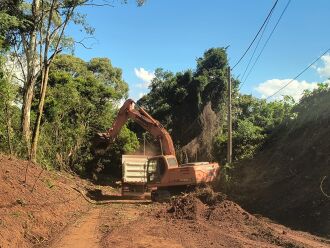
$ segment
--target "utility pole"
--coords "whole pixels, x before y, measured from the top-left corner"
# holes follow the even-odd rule
[[[146,136],[145,138],[146,134],[144,131],[143,135],[143,139],[144,149],[144,155],[146,155]]]
[[[229,65],[228,70],[228,98],[227,102],[228,108],[228,115],[227,119],[228,129],[228,133],[227,150],[227,163],[232,163],[232,118],[231,97],[231,93],[232,89],[231,84],[231,70]]]

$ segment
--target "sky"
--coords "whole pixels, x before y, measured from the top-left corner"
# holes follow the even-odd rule
[[[121,1],[114,1],[114,7],[86,7],[80,8],[80,12],[87,15],[87,22],[95,29],[94,38],[84,40],[85,45],[92,48],[87,49],[77,43],[75,50],[75,55],[87,61],[94,57],[107,57],[111,59],[113,66],[122,68],[124,80],[129,84],[130,89],[129,96],[136,100],[148,92],[148,86],[153,77],[156,67],[175,72],[196,68],[196,59],[202,56],[207,49],[214,47],[227,47],[229,63],[232,67],[237,62],[247,48],[267,16],[275,1],[267,0],[206,0],[202,1],[192,0],[149,0],[141,7],[137,7],[134,0],[129,0],[127,4],[121,4]],[[329,16],[330,0],[292,0],[255,66],[247,78],[242,78],[253,52],[254,45],[246,56],[232,71],[232,75],[244,82],[240,92],[262,98],[270,96],[293,78],[330,47]],[[270,100],[279,99],[283,95],[292,95],[297,101],[303,90],[315,88],[318,82],[323,82],[330,78],[330,53],[326,53],[315,65]],[[289,0],[279,0],[266,28],[250,65],[251,66]],[[88,36],[76,26],[71,25],[67,31],[78,41]]]

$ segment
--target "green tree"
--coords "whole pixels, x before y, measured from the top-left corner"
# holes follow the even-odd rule
[[[303,126],[307,126],[308,124],[316,121],[321,122],[327,119],[330,115],[330,110],[329,106],[330,98],[330,87],[329,83],[319,83],[317,88],[312,91],[308,90],[305,91],[302,98],[301,98],[299,103],[294,106],[292,110],[295,118],[292,118],[291,125],[296,129]]]
[[[211,48],[206,51],[203,56],[197,59],[196,71],[189,70],[175,74],[158,68],[150,86],[150,92],[137,102],[146,109],[168,129],[172,136],[181,158],[188,157],[189,160],[199,159],[216,160],[225,163],[227,144],[227,109],[226,105],[227,95],[227,73],[228,65],[226,52],[225,48]],[[267,102],[249,95],[242,95],[238,93],[239,81],[232,78],[233,120],[233,155],[235,160],[251,158],[275,130],[279,126],[292,117],[291,110],[294,104],[293,99],[287,96],[281,101]]]
[[[0,4],[5,7],[0,15],[1,26],[14,26],[15,28],[7,28],[12,32],[7,32],[6,36],[6,40],[13,40],[13,51],[19,63],[23,75],[24,86],[22,90],[22,135],[27,147],[27,152],[31,160],[35,161],[37,152],[41,121],[44,107],[49,77],[50,66],[55,57],[64,50],[71,49],[75,43],[83,44],[81,40],[77,42],[67,34],[66,29],[70,23],[81,25],[88,35],[92,35],[94,29],[85,22],[85,15],[79,13],[78,8],[84,6],[112,6],[108,1],[104,0],[95,1],[93,0],[54,0],[10,1],[6,0]],[[39,96],[38,105],[33,131],[31,136],[31,108],[35,95]],[[35,94],[35,87],[37,86],[40,92]],[[144,1],[137,1],[138,6],[142,5]],[[25,23],[18,27],[17,23]]]
[[[127,83],[123,81],[120,69],[112,66],[109,59],[97,58],[87,62],[70,55],[59,55],[54,61],[50,69],[48,96],[45,103],[44,118],[41,127],[41,131],[40,148],[38,154],[38,159],[51,167],[63,169],[70,167],[72,169],[83,171],[85,170],[85,165],[93,158],[90,148],[89,142],[91,138],[96,132],[105,131],[113,120],[120,99],[127,96],[128,88]],[[116,142],[109,154],[114,161],[119,156],[120,152],[131,152],[138,147],[138,142],[134,133],[124,128],[117,142],[123,142],[123,147]],[[91,172],[93,168],[86,168]]]
[[[15,40],[14,40],[12,35],[10,35],[18,29],[18,28],[22,28],[24,27],[24,23],[20,18],[16,16],[17,12],[15,11],[18,7],[19,5],[19,1],[6,0],[2,0],[0,3],[0,50],[7,50],[11,47],[10,46],[14,44]]]
[[[291,118],[292,114],[291,110],[295,103],[291,97],[285,96],[283,100],[280,101],[266,102],[266,100],[256,98],[251,95],[239,95],[238,97],[233,99],[233,155],[234,161],[252,158],[268,139],[276,130],[278,128]],[[227,131],[226,128],[223,132],[219,132],[215,139],[214,146],[214,154],[218,161],[226,162],[225,157],[227,146]]]
[[[7,60],[2,56],[0,56],[0,115],[0,138],[1,150],[8,151],[10,155],[14,155],[13,142],[12,140],[13,136],[12,117],[15,109],[14,103],[16,96],[18,87],[10,81],[12,75],[8,69],[5,64]]]
[[[183,147],[187,156],[191,159],[195,159],[196,156],[201,159],[211,159],[212,133],[216,131],[224,122],[224,104],[226,99],[227,85],[227,69],[228,65],[226,51],[224,48],[211,48],[204,53],[202,57],[197,59],[197,66],[195,71],[188,70],[174,74],[158,68],[155,73],[155,77],[152,81],[150,87],[150,92],[137,102],[141,105],[167,128],[171,134],[177,147]],[[238,81],[233,80],[234,91],[237,92]]]

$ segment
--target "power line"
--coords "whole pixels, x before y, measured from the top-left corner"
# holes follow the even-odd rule
[[[272,13],[278,2],[278,0],[276,0],[276,1],[268,14],[268,15],[260,28],[252,41],[244,53],[234,66],[231,68],[234,69],[236,67],[245,56],[255,41],[261,31],[265,25],[267,21],[270,17]]]
[[[248,69],[254,56],[257,49],[260,43],[265,32],[267,27],[270,20],[270,17],[267,21],[267,22],[260,36],[251,56],[247,65],[244,71],[242,77],[242,81],[244,77],[245,76]]]
[[[266,100],[267,100],[275,95],[283,89],[285,88],[295,80],[306,71],[313,65],[323,56],[328,52],[330,51],[330,48],[329,48],[316,59],[303,70],[295,77],[292,79],[286,84],[274,93],[266,98]]]
[[[279,23],[287,9],[291,1],[292,0],[289,0],[286,5],[281,14],[278,20],[273,29],[268,37],[256,59],[248,73],[243,81],[243,82],[240,87],[241,90],[241,88],[246,81],[249,76],[253,70],[253,69],[260,57],[268,43],[273,34],[277,27]]]

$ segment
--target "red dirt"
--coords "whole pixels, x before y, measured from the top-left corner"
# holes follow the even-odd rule
[[[153,205],[148,212],[141,213],[142,217],[133,221],[128,224],[115,229],[104,238],[103,247],[213,247],[330,247],[330,241],[319,238],[306,233],[293,231],[285,227],[272,223],[266,219],[256,217],[248,213],[235,203],[227,200],[209,206],[190,195],[186,195],[175,200],[169,205]]]
[[[97,247],[99,240],[100,236],[97,229],[100,216],[100,208],[94,208],[87,214],[65,230],[62,234],[57,237],[52,243],[51,247],[54,248],[67,248],[65,247],[71,248],[75,247],[84,248],[90,248]]]
[[[0,247],[31,247],[45,243],[66,226],[70,222],[89,209],[90,207],[82,198],[78,193],[74,191],[71,187],[81,180],[68,174],[55,172],[43,171],[38,181],[36,179],[42,170],[39,166],[36,166],[27,162],[16,159],[10,160],[8,157],[0,155]],[[28,166],[27,180],[25,184],[25,172],[26,166]],[[31,191],[34,186],[33,193]]]
[[[37,166],[30,166],[28,172],[27,183],[24,183],[24,173],[27,163],[16,159],[10,160],[6,157],[0,155],[0,247],[51,247],[55,248],[90,247],[152,247],[156,248],[165,247],[310,247],[330,247],[330,241],[306,233],[294,231],[263,218],[251,215],[235,203],[225,199],[222,195],[212,195],[212,199],[199,197],[210,205],[203,203],[192,194],[187,195],[174,199],[170,204],[150,204],[146,201],[123,201],[114,202],[104,205],[94,205],[87,203],[73,187],[80,185],[99,190],[102,197],[111,199],[112,190],[108,187],[94,186],[81,179],[62,173],[44,171],[37,182],[34,191],[30,192],[41,169]]]

